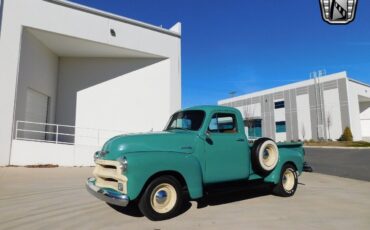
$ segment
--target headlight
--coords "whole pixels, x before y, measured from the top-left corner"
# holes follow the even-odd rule
[[[120,164],[120,169],[121,169],[123,173],[127,171],[128,166],[128,162],[126,158],[127,157],[121,157],[117,158],[117,160]]]
[[[94,153],[94,163],[100,156],[100,152],[98,151]]]
[[[103,157],[109,153],[109,151],[98,151],[94,153],[94,161],[95,161],[100,158]]]

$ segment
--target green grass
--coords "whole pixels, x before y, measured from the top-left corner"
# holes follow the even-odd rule
[[[360,141],[322,141],[311,141],[303,143],[306,146],[326,146],[343,147],[370,147],[370,142]]]

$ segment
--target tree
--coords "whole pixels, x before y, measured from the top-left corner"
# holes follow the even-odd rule
[[[252,128],[253,128],[254,122],[253,116],[254,114],[254,106],[250,105],[245,105],[243,108],[244,121],[244,125],[248,127],[248,130]]]
[[[301,130],[302,140],[303,142],[305,140],[306,132],[304,123],[302,122]]]
[[[343,132],[343,133],[339,139],[339,141],[353,141],[353,136],[350,128],[348,127],[346,127]]]
[[[327,112],[327,115],[326,120],[327,126],[329,137],[330,140],[331,138],[331,134],[330,130],[331,132],[332,121],[332,117],[330,112]]]

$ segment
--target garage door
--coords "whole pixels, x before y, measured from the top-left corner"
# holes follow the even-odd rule
[[[48,103],[49,97],[41,93],[29,88],[27,91],[26,107],[25,116],[25,121],[41,123],[47,123]],[[25,124],[25,129],[30,130],[39,131],[41,133],[33,132],[25,132],[24,134],[25,138],[32,139],[41,140],[45,140],[45,133],[42,133],[45,129],[45,125],[39,124]]]
[[[361,120],[361,124],[362,138],[365,140],[370,140],[370,119],[363,119]]]

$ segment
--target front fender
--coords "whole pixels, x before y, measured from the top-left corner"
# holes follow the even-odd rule
[[[133,154],[127,154],[126,156],[128,163],[128,168],[126,174],[128,179],[127,186],[127,193],[131,200],[138,198],[146,183],[152,176],[158,173],[166,171],[172,171],[181,174],[185,181],[186,182],[190,197],[193,199],[199,198],[203,196],[203,185],[202,181],[203,177],[201,167],[197,159],[192,155],[187,153],[167,152],[136,152]]]

